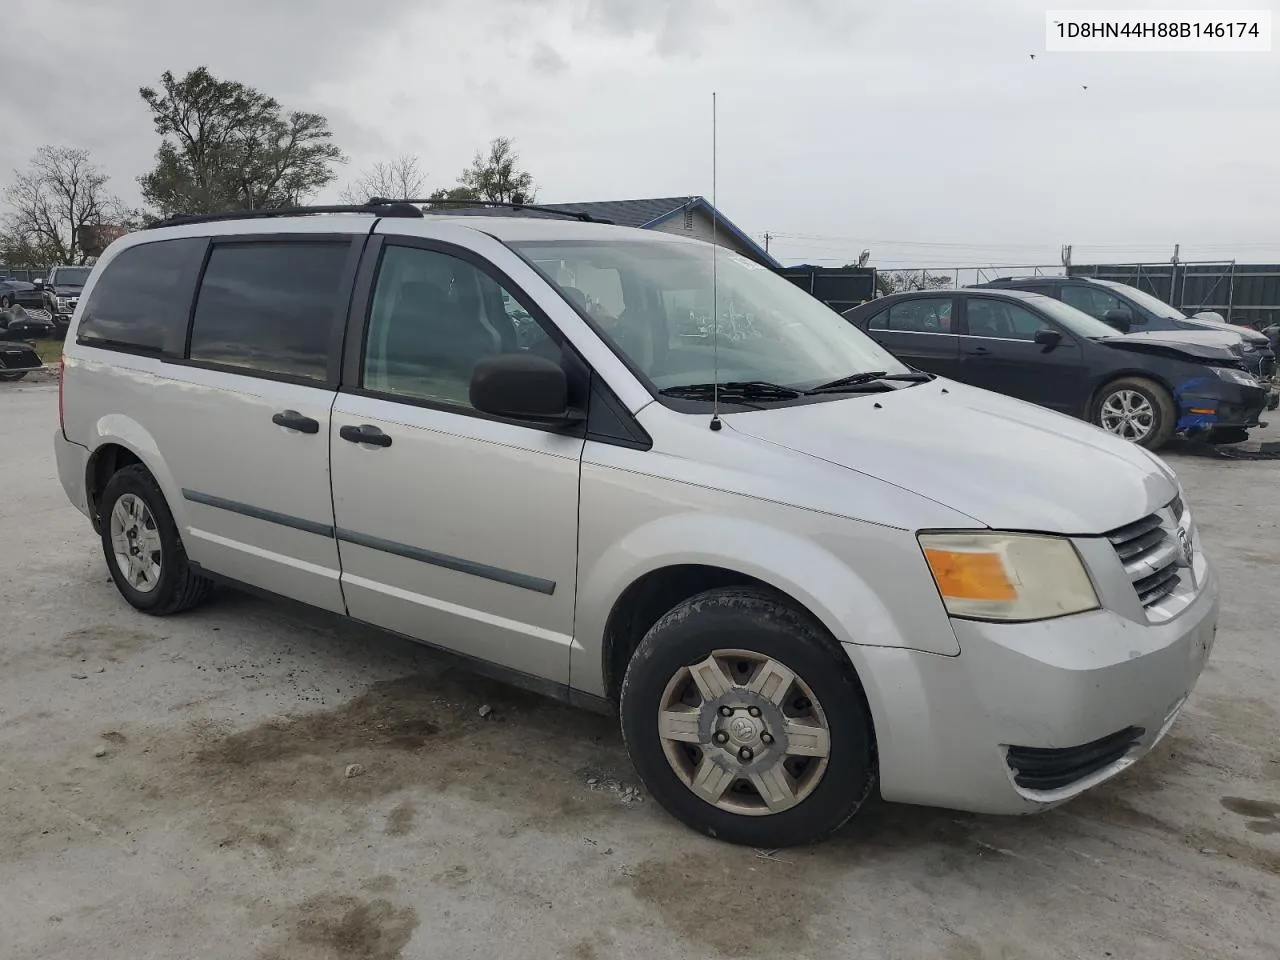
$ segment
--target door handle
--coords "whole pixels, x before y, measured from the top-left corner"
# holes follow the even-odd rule
[[[341,427],[339,433],[341,438],[353,443],[368,444],[380,447],[389,447],[392,443],[392,438],[373,425],[354,426],[349,424]]]
[[[315,419],[306,416],[294,410],[287,410],[272,415],[272,422],[279,426],[306,434],[316,434],[319,430],[319,422]]]
[[[983,347],[977,347],[966,351],[965,352],[970,355],[981,356],[989,355],[991,351],[987,348]]]

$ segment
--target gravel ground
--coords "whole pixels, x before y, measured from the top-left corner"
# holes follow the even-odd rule
[[[425,649],[235,592],[180,618],[153,619],[135,613],[116,595],[89,525],[64,501],[49,440],[56,423],[56,388],[27,382],[0,386],[0,553],[7,561],[0,600],[0,957],[117,960],[170,957],[377,960],[397,958],[821,957],[1002,958],[1270,958],[1280,957],[1280,712],[1278,540],[1280,462],[1230,462],[1170,452],[1224,583],[1225,607],[1218,645],[1187,710],[1156,753],[1116,780],[1060,810],[1034,818],[1000,819],[873,802],[834,842],[775,853],[733,848],[693,834],[671,820],[638,787],[613,722],[440,667]]]

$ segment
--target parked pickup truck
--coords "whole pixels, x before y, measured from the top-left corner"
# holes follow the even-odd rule
[[[36,281],[36,285],[44,291],[46,303],[60,334],[65,334],[86,281],[92,269],[90,266],[57,266],[50,269],[48,276],[42,281]]]

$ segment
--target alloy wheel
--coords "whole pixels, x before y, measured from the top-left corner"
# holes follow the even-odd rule
[[[1145,395],[1133,390],[1119,390],[1107,396],[1100,406],[1100,425],[1106,430],[1124,439],[1134,442],[1139,442],[1147,437],[1155,427],[1156,414],[1153,405]]]

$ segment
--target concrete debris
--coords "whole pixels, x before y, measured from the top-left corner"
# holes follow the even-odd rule
[[[479,706],[478,713],[481,718],[487,718],[492,712],[492,707],[487,704]]]
[[[363,766],[358,763],[352,763],[345,768],[344,775],[345,778],[350,779],[363,775],[365,771]]]
[[[98,758],[105,757],[107,754],[107,748],[103,745],[99,745],[93,750],[93,755]]]

